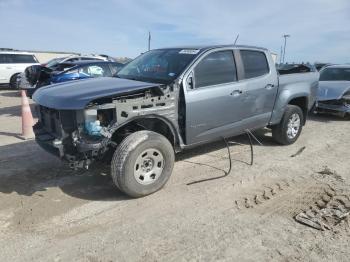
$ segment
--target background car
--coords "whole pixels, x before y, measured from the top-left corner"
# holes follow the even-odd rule
[[[331,65],[333,66],[328,66],[322,69],[320,72],[319,86],[315,111],[318,112],[335,113],[344,117],[348,114],[350,114],[350,65]]]
[[[15,89],[17,86],[17,76],[25,70],[28,66],[35,65],[39,65],[38,61],[34,54],[24,52],[8,51],[0,51],[0,85],[8,87]]]
[[[65,63],[60,63],[55,66],[54,69],[46,67],[40,66],[32,66],[27,68],[24,73],[21,77],[19,85],[19,88],[27,90],[27,94],[31,97],[36,90],[41,87],[56,83],[89,78],[104,77],[111,77],[115,75],[124,65],[120,63],[116,62],[89,60],[84,61],[80,61]]]
[[[53,68],[57,66],[57,65],[61,63],[65,63],[81,61],[88,61],[95,60],[106,61],[110,61],[114,62],[114,61],[111,57],[104,55],[71,55],[71,56],[55,58],[48,61],[47,63],[43,64],[42,65],[46,67]]]
[[[319,71],[325,67],[331,65],[330,63],[320,63],[316,62],[314,65],[318,71]]]

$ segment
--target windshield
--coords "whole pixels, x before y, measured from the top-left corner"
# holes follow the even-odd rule
[[[153,50],[143,54],[132,61],[120,70],[116,76],[122,78],[167,84],[171,83],[185,68],[196,56],[200,51],[197,49],[161,49],[159,50]]]
[[[323,70],[322,70],[320,74],[320,81],[350,81],[350,68],[327,68]]]
[[[63,60],[65,58],[57,58],[50,60],[46,65],[46,67],[53,67],[55,66]]]

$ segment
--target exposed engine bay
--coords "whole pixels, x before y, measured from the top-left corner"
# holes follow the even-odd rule
[[[68,161],[71,168],[88,168],[91,163],[98,159],[102,159],[111,148],[116,147],[118,143],[131,133],[142,129],[155,130],[162,133],[171,139],[174,139],[174,135],[164,123],[156,120],[150,121],[146,121],[148,116],[151,120],[154,113],[159,117],[163,116],[174,123],[177,123],[176,94],[170,86],[159,86],[134,93],[122,95],[114,97],[100,98],[89,103],[84,110],[57,110],[48,108],[40,105],[37,109],[40,120],[34,127],[37,141],[43,147],[52,145],[56,152],[51,152]]]

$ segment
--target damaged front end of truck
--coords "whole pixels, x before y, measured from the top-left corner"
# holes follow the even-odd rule
[[[176,147],[178,139],[178,130],[177,93],[173,84],[167,85],[153,84],[125,79],[111,78],[83,80],[76,82],[73,88],[72,84],[59,84],[53,88],[44,88],[35,93],[34,98],[37,104],[38,123],[34,126],[34,130],[37,142],[42,148],[68,162],[70,167],[74,169],[83,168],[88,168],[90,164],[97,160],[101,160],[109,155],[123,139],[133,132],[141,130],[153,130],[164,135]],[[64,94],[69,93],[69,97]]]

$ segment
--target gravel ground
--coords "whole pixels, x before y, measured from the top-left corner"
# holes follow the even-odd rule
[[[76,172],[70,170],[62,163],[39,148],[33,140],[21,140],[20,98],[16,91],[0,91],[0,261],[218,261],[349,261],[350,230],[345,218],[340,224],[332,224],[330,230],[322,231],[297,223],[294,218],[299,212],[317,209],[317,203],[328,196],[337,199],[349,210],[350,144],[349,120],[328,116],[314,116],[309,119],[298,141],[290,146],[278,146],[272,141],[270,133],[265,130],[256,131],[256,135],[264,146],[254,146],[254,166],[249,165],[250,158],[249,144],[245,137],[233,137],[230,141],[238,141],[242,145],[232,145],[233,168],[229,175],[216,180],[191,184],[202,179],[223,176],[228,168],[227,150],[222,142],[210,144],[178,155],[173,174],[165,188],[155,194],[139,199],[130,199],[117,190],[108,174],[108,167]]]

